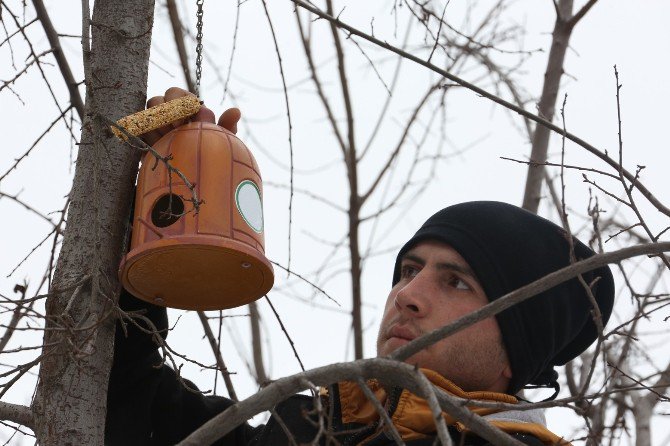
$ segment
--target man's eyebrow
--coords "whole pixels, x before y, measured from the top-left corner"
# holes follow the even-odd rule
[[[470,277],[476,280],[476,276],[473,270],[468,266],[456,263],[448,262],[441,262],[436,265],[438,269],[442,269],[454,271],[461,273]]]
[[[425,265],[425,261],[421,258],[417,256],[410,253],[406,254],[404,254],[401,260],[401,261],[408,260],[412,261],[421,265]]]
[[[440,262],[436,264],[436,268],[441,269],[447,270],[454,271],[464,274],[476,279],[476,276],[474,272],[469,266],[458,263],[450,262]],[[403,256],[401,260],[409,260],[419,264],[422,266],[425,266],[425,260],[418,256],[408,253]]]

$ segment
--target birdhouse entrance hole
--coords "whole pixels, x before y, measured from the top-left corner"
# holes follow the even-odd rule
[[[154,226],[161,228],[167,227],[175,223],[184,214],[184,204],[182,199],[178,195],[172,194],[166,194],[159,198],[154,205],[151,215],[151,219]]]

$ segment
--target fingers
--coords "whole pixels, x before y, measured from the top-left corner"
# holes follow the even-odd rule
[[[166,102],[181,97],[190,95],[195,96],[193,94],[186,90],[182,89],[178,87],[170,87],[172,88],[168,88],[165,92],[164,98]]]
[[[141,137],[147,144],[152,145],[160,139],[164,135],[188,121],[197,121],[215,123],[215,115],[213,111],[208,108],[203,106],[198,113],[188,120],[184,119],[162,127],[147,133]],[[178,87],[171,87],[165,91],[164,96],[157,96],[153,97],[147,101],[147,108],[151,107],[185,96],[195,96],[188,91]],[[241,117],[241,111],[237,108],[230,108],[223,113],[218,121],[218,125],[225,128],[233,133],[237,133],[237,125]]]
[[[218,121],[218,125],[230,131],[234,134],[238,133],[237,132],[237,125],[241,117],[241,111],[237,108],[230,108],[225,111],[221,116]]]
[[[165,100],[163,96],[154,96],[147,101],[146,107],[149,108],[160,104],[165,102]]]
[[[153,97],[147,101],[147,108],[149,108],[169,101],[175,99],[192,94],[186,90],[176,87],[171,87],[165,91],[164,96],[157,96]],[[152,145],[162,137],[173,129],[185,123],[187,120],[180,120],[142,135],[142,138],[147,144]],[[213,113],[211,113],[212,117],[210,122],[214,122]]]
[[[167,89],[165,93],[164,97],[165,103],[175,99],[185,96],[196,96],[186,90],[182,89],[178,87],[172,87]],[[183,119],[174,122],[171,124],[171,128],[176,128],[182,125],[188,121]]]
[[[195,115],[190,119],[193,121],[205,122],[214,123],[215,121],[215,115],[213,111],[208,108],[203,106],[196,115]]]
[[[151,146],[152,146],[164,135],[158,130],[153,130],[141,136],[141,139],[147,144]]]

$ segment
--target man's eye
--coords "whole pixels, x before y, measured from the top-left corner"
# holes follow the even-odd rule
[[[408,265],[404,265],[401,269],[401,277],[404,278],[411,278],[415,277],[418,273],[419,269],[413,266]]]
[[[450,280],[450,285],[454,288],[458,289],[459,290],[471,290],[471,287],[464,281],[460,278],[456,276],[452,276]]]

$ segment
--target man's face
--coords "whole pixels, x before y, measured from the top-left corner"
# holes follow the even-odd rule
[[[474,273],[462,257],[449,245],[436,241],[425,241],[418,244],[404,255],[401,261],[399,282],[392,288],[387,300],[377,342],[377,356],[386,356],[413,339],[451,322],[487,304],[488,300]],[[491,317],[475,324],[423,350],[409,358],[406,362],[420,367],[434,370],[467,391],[486,390],[505,392],[511,373],[498,325],[495,318]]]

